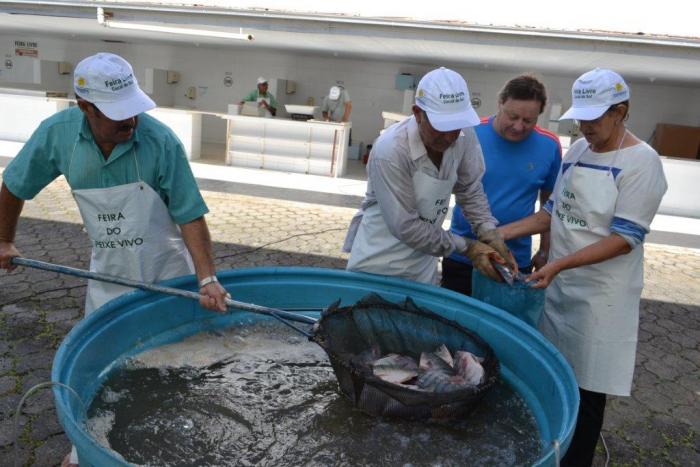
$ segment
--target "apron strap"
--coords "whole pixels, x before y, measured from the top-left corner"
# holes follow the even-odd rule
[[[70,175],[72,167],[73,158],[78,142],[80,138],[80,133],[78,133],[75,138],[73,146],[69,160],[69,166],[67,172],[66,177],[70,185],[70,179],[71,179]]]
[[[71,153],[69,159],[69,164],[67,172],[65,175],[70,185],[72,166],[73,161],[76,148],[80,139],[80,132],[76,136]],[[132,142],[132,153],[134,161],[134,164],[137,176],[137,181],[142,183],[143,180],[140,174],[140,171],[137,154],[135,147],[135,143]]]
[[[133,142],[132,145],[132,154],[133,154],[135,169],[136,167],[137,178],[139,182],[143,182],[142,177],[141,179],[140,173],[137,155],[135,148],[135,144]]]

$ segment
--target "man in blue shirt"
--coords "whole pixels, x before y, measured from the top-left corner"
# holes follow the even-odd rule
[[[544,85],[532,75],[522,75],[509,80],[499,94],[497,115],[484,119],[475,129],[484,155],[485,171],[482,181],[492,212],[501,225],[532,215],[535,203],[539,192],[540,204],[546,203],[553,188],[561,162],[561,147],[557,136],[537,125],[537,120],[545,107],[547,98]],[[471,296],[472,265],[467,257],[454,253],[443,261],[442,286]],[[546,264],[549,247],[549,233],[541,235],[539,251],[531,258],[532,243],[530,236],[508,241],[507,245],[511,250],[521,271],[527,273]],[[456,234],[475,238],[470,225],[459,209],[454,209],[450,231]]]

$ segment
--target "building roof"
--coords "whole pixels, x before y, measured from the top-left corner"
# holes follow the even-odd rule
[[[0,30],[7,34],[50,36],[136,43],[179,43],[213,47],[265,49],[276,51],[414,63],[431,66],[440,65],[520,72],[526,70],[570,76],[579,74],[595,66],[614,68],[628,79],[694,86],[700,73],[700,37],[669,34],[544,27],[485,24],[466,20],[456,15],[450,20],[407,17],[370,16],[333,10],[333,2],[326,2],[326,12],[296,11],[281,8],[290,1],[265,1],[278,9],[249,6],[233,8],[221,0],[198,0],[190,3],[179,2],[23,1],[0,3]],[[98,6],[113,20],[133,24],[227,32],[242,32],[255,38],[251,42],[159,32],[112,29],[97,22]]]

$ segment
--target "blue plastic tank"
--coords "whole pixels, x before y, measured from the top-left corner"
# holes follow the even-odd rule
[[[491,345],[501,362],[502,376],[525,400],[537,421],[541,439],[541,458],[535,465],[555,465],[557,457],[565,452],[574,431],[579,401],[577,385],[572,370],[557,349],[533,329],[508,313],[449,290],[399,279],[368,274],[318,268],[268,267],[232,270],[217,273],[221,282],[236,300],[273,307],[321,309],[340,298],[343,305],[351,304],[370,292],[377,292],[387,300],[398,301],[409,296],[418,304],[474,330]],[[241,311],[224,314],[216,314],[202,309],[192,300],[137,290],[109,302],[74,327],[62,343],[55,357],[52,370],[52,380],[71,386],[88,405],[111,370],[128,358],[146,349],[177,341],[201,331],[238,325],[268,318]],[[68,436],[78,450],[81,466],[119,466],[128,465],[114,453],[102,447],[85,430],[81,403],[67,390],[55,385],[54,390],[58,417]],[[166,285],[192,290],[198,290],[194,276],[171,279]]]

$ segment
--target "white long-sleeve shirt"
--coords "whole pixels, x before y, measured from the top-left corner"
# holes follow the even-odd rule
[[[481,148],[473,128],[464,129],[458,138],[444,153],[439,170],[430,159],[420,137],[417,123],[413,116],[385,130],[376,141],[369,158],[367,191],[361,206],[362,210],[378,203],[385,221],[392,235],[414,249],[431,256],[447,256],[456,250],[463,251],[468,243],[464,238],[445,230],[441,226],[421,221],[417,209],[412,180],[413,175],[418,171],[445,181],[456,171],[457,177],[453,190],[457,204],[477,232],[494,228],[497,221],[492,215],[481,182],[484,171],[484,163]]]

